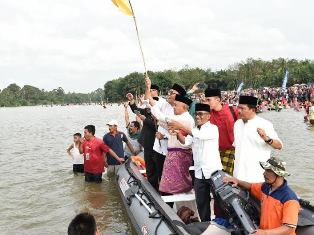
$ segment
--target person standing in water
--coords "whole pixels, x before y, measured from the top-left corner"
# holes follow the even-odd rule
[[[81,138],[81,134],[79,133],[75,133],[73,136],[73,144],[72,144],[68,147],[67,152],[72,159],[73,161],[73,173],[75,174],[80,173],[84,173],[84,158],[82,154],[81,155],[79,149],[81,144],[80,140]]]
[[[124,162],[124,158],[119,156],[111,149],[100,139],[94,136],[95,134],[95,125],[87,125],[84,129],[84,139],[81,139],[80,153],[84,153],[84,162],[85,182],[91,182],[102,183],[102,174],[106,165],[107,165],[106,160],[107,160],[105,154],[108,153],[117,160],[116,161],[120,164]]]

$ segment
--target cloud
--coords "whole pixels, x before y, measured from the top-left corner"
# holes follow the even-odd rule
[[[15,81],[19,85],[29,84],[46,89],[52,89],[61,86],[67,91],[89,92],[103,86],[106,81],[120,77],[134,71],[144,72],[132,18],[122,14],[110,1],[56,0],[0,1],[0,89]],[[314,52],[312,23],[314,19],[311,10],[314,6],[314,2],[307,0],[269,0],[261,1],[243,0],[239,1],[229,0],[212,1],[204,0],[193,1],[189,0],[154,1],[132,0],[134,6],[148,68],[152,70],[179,69],[186,65],[217,69],[226,68],[230,65],[250,57],[266,59],[281,57],[302,59],[307,58],[312,59]]]

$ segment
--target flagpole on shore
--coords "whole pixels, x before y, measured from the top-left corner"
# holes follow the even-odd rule
[[[140,38],[139,33],[138,26],[137,28],[137,23],[134,11],[130,0],[128,0],[128,1],[130,5],[131,10],[133,15],[133,18],[134,22],[137,35],[137,37],[141,53],[144,67],[145,71],[146,78],[147,76],[148,78],[146,63],[143,50],[142,47]]]

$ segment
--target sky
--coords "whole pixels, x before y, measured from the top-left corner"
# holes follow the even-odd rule
[[[68,92],[88,92],[101,88],[107,81],[121,77],[135,71],[143,73],[144,69],[132,17],[123,14],[108,0],[0,0],[0,90],[12,83],[35,86],[41,89],[50,90],[61,86]],[[248,57],[269,60],[279,57],[301,59],[313,59],[314,51],[314,13],[314,1],[309,0],[131,0],[135,12],[148,70],[159,71],[170,69],[179,70],[186,65],[214,70],[225,69],[238,62],[245,61]]]

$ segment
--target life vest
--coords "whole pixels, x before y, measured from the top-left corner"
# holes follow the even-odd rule
[[[145,161],[142,157],[138,156],[132,156],[131,158],[132,162],[134,162],[140,171],[141,170],[146,170],[146,166]],[[147,177],[147,174],[145,173],[142,175],[145,177]]]

